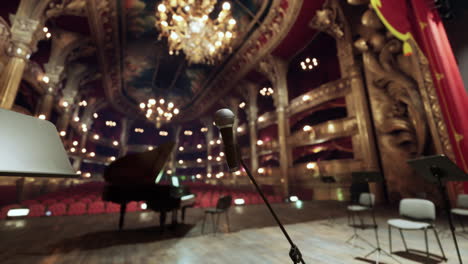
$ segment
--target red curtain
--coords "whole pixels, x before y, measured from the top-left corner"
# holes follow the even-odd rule
[[[404,42],[404,51],[405,55],[410,55],[415,53],[407,42],[414,39],[427,57],[430,65],[433,79],[451,142],[458,166],[468,173],[468,164],[467,160],[468,154],[468,99],[460,73],[442,22],[432,0],[370,0],[376,12],[382,21],[391,32],[398,38]],[[468,182],[464,182],[464,187],[460,186],[455,190],[452,185],[452,194],[462,191],[468,192]]]
[[[465,172],[468,172],[468,164],[467,160],[468,154],[468,99],[462,79],[443,24],[437,11],[433,6],[433,1],[421,0],[411,0],[413,15],[409,16],[412,21],[414,36],[428,59],[430,64],[434,82],[438,95],[455,155],[457,163]],[[468,182],[464,182],[464,191],[468,194]]]

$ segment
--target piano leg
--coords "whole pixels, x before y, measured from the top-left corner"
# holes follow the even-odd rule
[[[172,226],[177,225],[177,219],[178,213],[178,209],[174,209],[172,212],[172,223],[170,224],[174,225]]]
[[[182,217],[181,215],[182,219],[182,223],[184,223],[185,219],[185,212],[187,207],[185,205],[182,209]]]
[[[165,231],[164,230],[166,219],[166,212],[165,210],[161,210],[160,213],[160,224],[161,232]]]
[[[126,204],[125,202],[120,204],[120,211],[119,226],[119,230],[122,230],[124,223],[124,219],[126,211]]]

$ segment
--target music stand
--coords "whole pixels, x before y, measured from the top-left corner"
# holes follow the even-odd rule
[[[323,183],[327,184],[329,186],[327,187],[328,191],[329,199],[332,200],[331,197],[331,192],[332,184],[336,183],[337,182],[335,178],[332,176],[321,176],[320,179],[322,182]],[[331,212],[328,217],[328,223],[331,225],[333,225],[334,219],[333,215]]]
[[[80,177],[75,172],[71,165],[59,135],[54,125],[48,121],[0,108],[0,123],[3,124],[0,130],[0,176],[28,177],[76,178]]]
[[[378,234],[378,226],[376,222],[374,208],[374,202],[371,197],[370,206],[370,210],[372,215],[373,225],[374,232],[377,245],[374,245],[363,238],[357,234],[354,222],[354,216],[353,219],[353,223],[354,233],[352,237],[348,241],[352,239],[360,239],[368,244],[374,249],[363,257],[366,258],[372,254],[377,253],[377,258],[376,263],[378,264],[382,253],[386,255],[394,260],[399,263],[401,263],[396,259],[389,253],[384,250],[380,247],[380,242]],[[383,178],[380,172],[372,171],[360,171],[358,172],[352,172],[352,181],[355,183],[371,183],[382,182]]]
[[[438,185],[440,193],[444,201],[448,221],[460,264],[462,264],[461,254],[460,253],[453,223],[450,210],[451,208],[445,184],[450,181],[468,181],[468,176],[454,163],[450,159],[444,155],[435,155],[433,156],[429,156],[417,158],[418,159],[408,160],[407,162],[413,169],[425,179],[430,182]]]

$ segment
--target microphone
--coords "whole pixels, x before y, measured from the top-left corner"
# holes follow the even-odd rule
[[[225,108],[226,109],[221,109],[216,112],[214,118],[215,124],[221,132],[222,139],[224,144],[224,150],[227,163],[230,172],[238,171],[239,167],[239,158],[237,146],[233,131],[233,127],[235,119],[234,113],[230,110]]]

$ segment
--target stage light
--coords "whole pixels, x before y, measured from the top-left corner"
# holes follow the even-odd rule
[[[222,157],[225,156],[224,152],[220,152],[219,155],[220,156]]]
[[[202,175],[201,174],[197,174],[196,177],[198,179],[202,178]]]
[[[45,213],[46,216],[51,216],[52,214],[53,213],[49,210],[48,209]]]
[[[259,122],[261,122],[265,121],[265,118],[262,116],[261,115],[258,119]]]
[[[115,141],[114,139],[113,144],[114,146],[118,146],[119,145],[118,141]]]
[[[241,175],[241,170],[240,172],[239,170],[235,172],[235,175]]]
[[[96,120],[99,116],[97,113],[94,113],[93,116]]]
[[[262,146],[264,142],[261,140],[257,140],[257,145],[261,146],[261,144]]]
[[[78,141],[73,141],[72,145],[73,143],[73,146],[78,146],[79,142],[78,144]]]
[[[65,131],[61,131],[60,134],[60,136],[64,137],[65,135],[66,137],[66,132]]]
[[[197,158],[197,163],[202,163],[202,159],[201,158]]]
[[[260,174],[264,174],[265,173],[265,169],[263,168],[258,168],[257,172]]]
[[[86,148],[82,148],[81,152],[84,153],[86,153],[87,149],[86,151]]]
[[[241,133],[243,131],[242,127],[237,127],[236,131],[239,133]]]
[[[183,164],[185,162],[182,160],[177,161],[180,163],[178,164]]]
[[[74,117],[74,121],[77,122],[81,121],[80,120],[80,118],[78,117]]]
[[[142,210],[146,210],[147,208],[147,204],[146,203],[142,203],[140,206],[140,207]]]
[[[38,117],[39,119],[44,120],[46,119],[46,116],[44,114],[40,114]]]
[[[212,156],[210,155],[208,155],[207,159],[210,160],[212,160]]]
[[[182,151],[180,152],[184,151],[184,147],[182,146],[180,146],[179,149],[179,151]]]
[[[65,101],[62,103],[63,108],[64,107],[68,107],[69,105],[69,103]]]
[[[51,38],[52,34],[49,32],[46,33],[46,38],[49,38],[47,39]]]
[[[242,198],[238,198],[234,200],[235,205],[241,205],[245,204],[245,200]]]
[[[112,156],[110,158],[111,161],[115,161],[116,159],[116,157]]]
[[[216,144],[220,145],[221,144],[221,140],[219,138],[216,142]]]
[[[135,127],[134,132],[142,134],[140,133],[144,133],[144,129],[142,128],[136,128]]]
[[[43,27],[43,32],[46,33],[47,33],[49,29],[47,28],[49,27]]]
[[[47,75],[45,75],[42,77],[42,81],[45,83],[49,83],[50,79]]]
[[[92,137],[96,140],[99,140],[100,138],[101,137],[97,134],[96,134]]]
[[[23,217],[28,215],[30,210],[27,208],[14,208],[16,209],[11,209],[7,212],[7,216],[10,217]]]
[[[244,108],[246,105],[246,103],[245,102],[241,102],[239,105],[240,108]]]
[[[91,173],[87,172],[88,173],[84,173],[83,176],[83,177],[88,178],[92,177],[91,176]]]
[[[166,131],[159,131],[159,135],[162,136],[168,136],[168,132]]]
[[[207,173],[207,178],[211,178],[212,176],[212,174],[211,173]]]
[[[172,170],[167,170],[166,173],[168,174],[172,174]]]
[[[204,133],[208,131],[208,128],[204,127],[203,127],[199,130]]]
[[[79,169],[76,173],[76,174],[80,175],[82,173]]]
[[[150,151],[154,149],[154,147],[153,146],[149,146],[148,149]]]
[[[201,149],[202,147],[202,145],[201,144],[197,144],[197,149]]]
[[[91,157],[95,157],[95,153],[94,152],[90,152],[89,154]]]
[[[307,166],[307,169],[311,170],[316,168],[317,166],[317,164],[312,162],[308,162],[310,163],[307,163],[306,168]]]
[[[73,146],[70,150],[71,153],[72,151],[72,153],[76,151],[76,150]]]
[[[217,156],[219,157],[216,157],[216,161],[219,161],[217,162],[221,161],[221,157]]]
[[[308,125],[306,125],[303,127],[303,131],[306,132],[313,130],[312,129],[312,127]]]
[[[185,130],[184,133],[185,134],[183,135],[190,136],[194,133],[190,130]]]
[[[297,202],[299,200],[297,196],[290,196],[289,198],[290,202]]]
[[[214,139],[213,141],[212,139],[209,143],[210,145],[214,145],[215,143]]]

